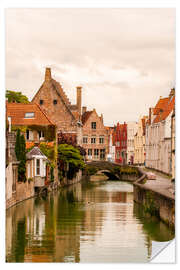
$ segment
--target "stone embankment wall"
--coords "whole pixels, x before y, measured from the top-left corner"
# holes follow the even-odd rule
[[[25,200],[33,197],[37,195],[35,192],[34,187],[34,181],[26,181],[25,183],[23,182],[16,182],[16,190],[10,199],[6,201],[6,209],[7,209],[16,204]],[[74,184],[81,181],[83,178],[81,169],[72,180],[71,180],[64,178],[62,182],[60,184],[56,182],[52,182],[49,186],[44,186],[44,190],[50,191],[58,189],[58,188]]]
[[[134,187],[134,201],[143,205],[145,211],[153,215],[159,216],[161,220],[165,222],[168,225],[174,228],[175,226],[175,200],[172,198],[168,196],[159,193],[146,187],[143,187],[143,184],[141,184],[141,180],[142,182],[144,178],[145,179],[146,175],[143,175],[137,182],[133,183]]]
[[[35,195],[34,190],[34,185],[33,181],[28,182],[27,180],[24,184],[24,182],[16,182],[16,191],[13,193],[11,198],[6,201],[6,209],[7,209],[12,206],[20,202],[30,198],[34,196]]]

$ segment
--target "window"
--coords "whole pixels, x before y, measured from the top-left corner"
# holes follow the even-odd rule
[[[104,137],[100,137],[99,139],[99,143],[102,144],[104,143]]]
[[[39,137],[39,139],[44,139],[44,131],[38,131]]]
[[[118,140],[116,143],[117,148],[118,147],[120,146],[120,142]]]
[[[83,144],[87,144],[88,142],[88,137],[83,137]]]
[[[96,139],[97,138],[93,137],[91,139],[91,144],[95,144],[96,143]]]
[[[91,127],[92,129],[96,129],[96,122],[91,122]]]
[[[92,149],[88,149],[88,156],[92,156]]]
[[[56,105],[57,104],[57,100],[53,100],[53,104]]]
[[[36,159],[36,175],[40,175],[40,159]]]
[[[98,159],[99,155],[99,149],[94,149],[94,158],[97,159]]]
[[[26,140],[29,140],[29,130],[27,128],[26,133]]]
[[[100,149],[100,159],[103,160],[105,159],[105,149]]]
[[[40,100],[39,104],[40,102],[40,105],[42,105],[44,101],[42,100]]]
[[[29,112],[25,113],[25,118],[34,118],[35,115],[34,112]]]

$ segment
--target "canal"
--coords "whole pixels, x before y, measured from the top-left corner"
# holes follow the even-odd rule
[[[142,207],[133,202],[133,187],[131,183],[116,181],[100,181],[96,182],[84,181],[47,195],[47,197],[29,199],[7,210],[6,217],[6,262],[82,262],[89,263],[94,262],[109,263],[134,262],[146,262],[150,259],[152,251],[152,243],[168,241],[174,238],[174,233],[163,223],[158,219],[143,212]]]

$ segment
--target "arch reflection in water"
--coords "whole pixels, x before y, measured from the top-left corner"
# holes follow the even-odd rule
[[[57,192],[49,194],[46,198],[37,198],[28,200],[8,210],[6,220],[6,253],[7,261],[12,262],[116,262],[147,262],[151,255],[151,251],[152,241],[167,241],[173,238],[174,234],[168,228],[168,227],[158,220],[145,215],[141,207],[133,203],[133,188],[131,184],[123,182],[112,181],[98,182],[88,182],[86,181],[63,189]]]

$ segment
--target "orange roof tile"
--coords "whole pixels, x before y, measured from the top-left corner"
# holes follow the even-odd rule
[[[153,123],[157,123],[166,119],[173,110],[175,105],[175,96],[167,98],[167,102],[163,104],[163,107],[162,105],[161,109],[154,120]]]
[[[55,125],[48,117],[45,113],[40,107],[39,105],[31,103],[27,104],[17,103],[6,103],[6,117],[11,117],[11,121],[12,125],[28,125],[43,125],[41,126]],[[25,118],[25,113],[34,113],[34,118]]]

